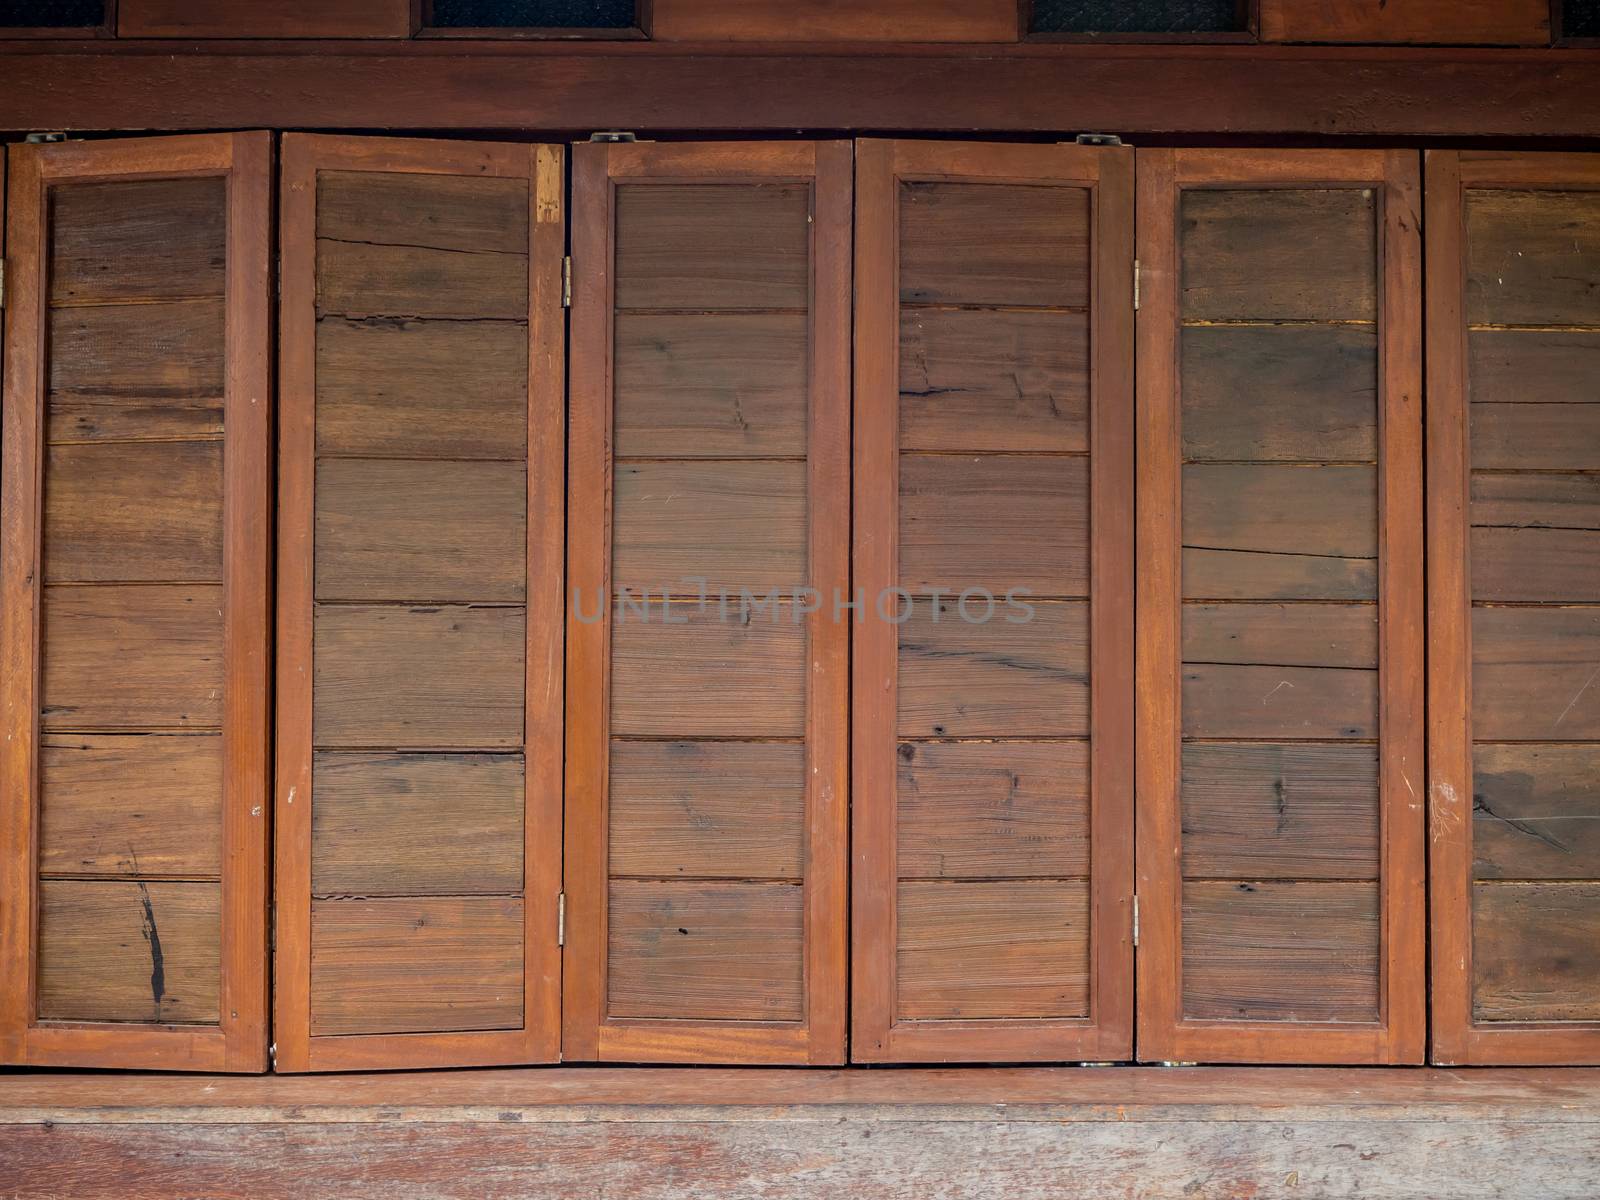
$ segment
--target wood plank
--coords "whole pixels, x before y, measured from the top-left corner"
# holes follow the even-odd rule
[[[221,887],[218,883],[45,880],[39,884],[38,977],[38,1016],[41,1021],[114,1021],[216,1024],[219,1014]]]
[[[734,601],[725,620],[716,600],[703,607],[696,603],[615,606],[611,637],[610,729],[613,734],[676,737],[800,737],[804,734],[806,702],[806,626],[792,604],[748,605]],[[586,619],[581,606],[594,601],[579,597],[579,620]]]
[[[1600,529],[1600,475],[1578,474],[1475,474],[1470,479],[1470,523],[1475,526],[1500,526],[1533,529]]]
[[[1600,882],[1508,883],[1476,883],[1472,889],[1473,971],[1473,1017],[1479,1021],[1600,1021],[1600,956],[1594,952],[1600,941]]]
[[[1181,700],[1183,736],[1210,738],[1290,738],[1367,739],[1377,737],[1379,710],[1379,683],[1377,670],[1185,663],[1182,669]]]
[[[1489,527],[1473,527],[1470,532],[1471,595],[1477,602],[1589,602],[1600,600],[1600,529]]]
[[[338,606],[317,608],[314,615],[314,744],[321,747],[450,748],[517,748],[523,744],[523,717],[525,613],[509,608]]]
[[[1081,313],[966,309],[905,308],[899,317],[899,448],[903,451],[1088,451],[1089,337],[1087,316]]]
[[[613,272],[616,307],[703,310],[806,308],[809,302],[810,240],[808,189],[797,184],[765,183],[619,184],[615,190],[615,259]]]
[[[613,373],[615,453],[621,457],[676,457],[803,456],[806,452],[808,319],[803,313],[620,313],[615,318]]]
[[[1182,890],[1183,1015],[1192,1020],[1246,1020],[1268,1022],[1376,1022],[1379,1018],[1379,887],[1378,883],[1294,882],[1282,883],[1184,882]]]
[[[1551,33],[1549,4],[1544,0],[1409,0],[1395,5],[1382,0],[1261,0],[1259,16],[1262,42],[1401,43],[1549,46]]]
[[[1001,611],[985,624],[963,620],[956,602],[918,601],[898,631],[898,735],[902,737],[1079,737],[1088,735],[1088,605],[1080,602],[1040,602],[1026,605],[1032,616],[1024,620],[1019,610]]]
[[[1267,879],[1377,879],[1379,871],[1380,812],[1377,747],[1369,745],[1252,744],[1186,744],[1181,754],[1182,873],[1189,878],[1256,880]]]
[[[1184,320],[1374,320],[1376,316],[1376,210],[1372,188],[1239,189],[1223,190],[1184,189],[1180,201],[1181,286],[1180,315]]]
[[[1089,750],[1087,743],[902,743],[898,746],[895,805],[897,870],[900,879],[993,879],[1015,877],[1086,877],[1090,869]]]
[[[745,0],[735,9],[702,0],[652,0],[649,28],[653,41],[859,42],[1014,42],[1019,34],[1017,6],[1009,0],[875,0],[867,5],[854,0],[814,0],[801,8],[778,0]]]
[[[1200,599],[1256,598],[1375,599],[1377,543],[1377,488],[1374,468],[1365,466],[1312,466],[1203,464],[1185,466],[1182,471],[1183,596]]]
[[[1378,665],[1378,612],[1375,606],[1340,604],[1188,604],[1182,606],[1182,660],[1187,664],[1223,664],[1377,669]]]
[[[223,563],[223,446],[220,440],[162,443],[58,446],[50,448],[45,468],[43,518],[44,575],[47,582],[221,582]]]
[[[1180,331],[1182,453],[1186,461],[1376,461],[1378,451],[1377,392],[1377,338],[1374,329],[1348,326],[1191,326]]]
[[[45,729],[220,728],[224,679],[222,587],[205,586],[135,586],[51,587],[44,590],[41,723]]]
[[[1540,404],[1521,402],[1517,403],[1474,403],[1471,407],[1471,451],[1473,468],[1529,470],[1580,470],[1600,467],[1600,403],[1562,403]]]
[[[49,302],[53,305],[220,296],[224,290],[226,266],[227,184],[222,177],[61,184],[50,190]]]
[[[1083,307],[1088,301],[1089,250],[1089,202],[1086,188],[1045,185],[931,182],[901,182],[899,190],[899,288],[902,303]]]
[[[311,859],[313,896],[518,895],[523,889],[523,832],[524,775],[522,755],[413,754],[324,751],[314,755]]]
[[[526,254],[480,253],[340,241],[318,237],[316,314],[320,320],[333,316],[351,319],[489,319],[523,322],[527,320],[529,271]]]
[[[703,578],[710,591],[749,589],[763,595],[775,588],[791,592],[807,583],[807,465],[802,462],[733,462],[657,462],[617,464],[613,471],[612,587],[637,594],[699,595]]]
[[[1574,609],[1473,608],[1472,613],[1471,729],[1474,737],[1484,740],[1571,740],[1600,738],[1600,690],[1592,686],[1600,677],[1600,611]]]
[[[899,463],[898,556],[900,586],[914,593],[985,589],[1001,599],[1013,588],[1035,596],[1086,597],[1089,585],[1089,466],[1085,457],[1033,456],[927,456],[903,455]]]
[[[320,456],[390,456],[398,458],[521,459],[527,455],[528,331],[519,324],[495,321],[426,321],[364,322],[327,318],[316,325],[315,414],[316,453]]]
[[[412,10],[409,0],[278,0],[267,6],[246,0],[119,0],[116,12],[117,35],[122,38],[406,38],[411,36]]]
[[[520,1028],[523,1020],[523,900],[503,897],[427,897],[314,901],[311,907],[311,1036]]]
[[[1546,745],[1482,744],[1473,747],[1473,823],[1471,828],[1474,879],[1600,879],[1600,746],[1579,743]]]
[[[224,377],[224,303],[220,298],[92,306],[50,309],[47,316],[50,351],[47,370],[52,440],[63,440],[66,430],[78,431],[81,439],[119,436],[122,429],[135,436],[158,437],[191,433],[220,434]]]
[[[1511,403],[1600,403],[1600,331],[1491,329],[1467,331],[1468,395],[1472,404]]]
[[[795,744],[706,742],[613,742],[610,750],[608,871],[613,876],[799,880],[805,872],[805,747]]]
[[[905,882],[898,884],[896,972],[896,1016],[902,1020],[950,1020],[1085,1017],[1089,1014],[1089,887],[1087,881]]]
[[[613,880],[608,889],[608,958],[606,1012],[612,1018],[796,1021],[803,1020],[803,888],[785,883],[702,883]]]
[[[122,735],[48,734],[40,739],[40,827],[38,868],[41,875],[72,875],[221,877],[223,759],[222,740],[218,735]]]
[[[1464,303],[1467,321],[1472,324],[1583,325],[1600,326],[1600,194],[1582,191],[1475,189],[1465,192],[1464,205],[1467,251]]]
[[[373,171],[320,170],[317,175],[317,236],[340,241],[466,252],[527,255],[529,245],[529,184],[527,178],[517,178]]]
[[[471,602],[521,602],[526,597],[527,476],[523,463],[330,460],[317,464],[315,510],[315,595],[318,600],[402,601],[436,603]]]

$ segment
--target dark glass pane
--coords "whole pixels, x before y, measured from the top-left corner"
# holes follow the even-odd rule
[[[1562,12],[1563,36],[1574,38],[1600,38],[1600,0],[1565,0]]]
[[[596,29],[631,28],[637,24],[635,0],[433,0],[431,26],[445,28],[563,28]]]
[[[0,28],[66,28],[97,27],[104,24],[105,0],[0,0]]]
[[[1246,28],[1242,5],[1236,0],[1033,0],[1030,33],[1206,33],[1239,31]]]

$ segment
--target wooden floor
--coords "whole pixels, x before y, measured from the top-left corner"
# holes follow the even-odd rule
[[[845,1200],[1070,1200],[1077,1197],[1385,1198],[1554,1200],[1600,1196],[1600,1069],[1523,1070],[1138,1068],[764,1070],[570,1068],[305,1077],[132,1076],[107,1074],[0,1074],[0,1196],[29,1198],[278,1197],[398,1198],[704,1200],[823,1197]]]

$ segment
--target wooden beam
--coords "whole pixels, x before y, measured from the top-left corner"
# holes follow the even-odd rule
[[[0,41],[0,122],[10,129],[206,129],[240,127],[585,131],[620,127],[645,132],[689,130],[978,130],[998,132],[1320,136],[1582,138],[1600,136],[1600,49],[1458,50],[1395,48],[1022,45],[829,49],[826,53],[796,53],[793,48],[650,44],[476,43],[425,40],[412,43],[195,42],[85,43]]]

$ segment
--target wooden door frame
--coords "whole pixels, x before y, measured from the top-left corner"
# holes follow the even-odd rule
[[[585,622],[568,609],[567,806],[565,876],[568,902],[562,1055],[569,1060],[829,1064],[844,1060],[847,980],[848,729],[849,625],[829,610],[832,595],[848,593],[851,150],[850,142],[778,142],[583,144],[574,149],[568,572],[572,597],[605,597],[607,619]],[[805,966],[802,1022],[620,1018],[606,1016],[612,453],[613,233],[616,183],[768,182],[801,180],[813,186],[808,438],[809,584],[825,596],[824,608],[807,616]]]
[[[565,243],[563,146],[291,134],[283,137],[281,192],[280,375],[278,601],[274,1029],[278,1071],[362,1070],[550,1062],[558,1058],[560,983],[559,947],[562,703],[564,332],[562,265]],[[526,640],[524,704],[524,1026],[516,1030],[311,1036],[311,983],[314,535],[315,512],[316,176],[323,169],[516,178],[530,184]]]
[[[1138,1057],[1145,1061],[1391,1063],[1422,1062],[1426,1033],[1424,830],[1422,798],[1425,783],[1422,509],[1420,181],[1416,151],[1138,150],[1138,230],[1142,291],[1138,330],[1138,707],[1138,884],[1142,923],[1138,978]],[[1181,500],[1178,329],[1181,282],[1176,200],[1184,188],[1371,187],[1379,195],[1379,325],[1380,913],[1380,1021],[1373,1025],[1184,1020],[1182,1013],[1180,776]]]
[[[272,134],[262,132],[11,146],[6,327],[3,535],[0,551],[0,722],[6,732],[0,750],[0,861],[13,885],[0,914],[0,1061],[35,1065],[257,1071],[267,1066],[268,683],[271,557],[269,328]],[[221,983],[218,1026],[84,1022],[36,1022],[36,938],[38,918],[38,825],[42,487],[47,358],[45,350],[49,188],[61,184],[209,176],[227,179],[227,229],[223,563],[225,690],[223,712]]]
[[[1472,762],[1472,608],[1470,558],[1470,417],[1465,306],[1465,233],[1463,192],[1469,188],[1600,190],[1600,154],[1431,150],[1426,154],[1427,240],[1427,386],[1429,718],[1432,1060],[1440,1064],[1561,1066],[1600,1063],[1600,1022],[1475,1022],[1471,1013],[1474,971],[1472,924],[1474,774]]]

